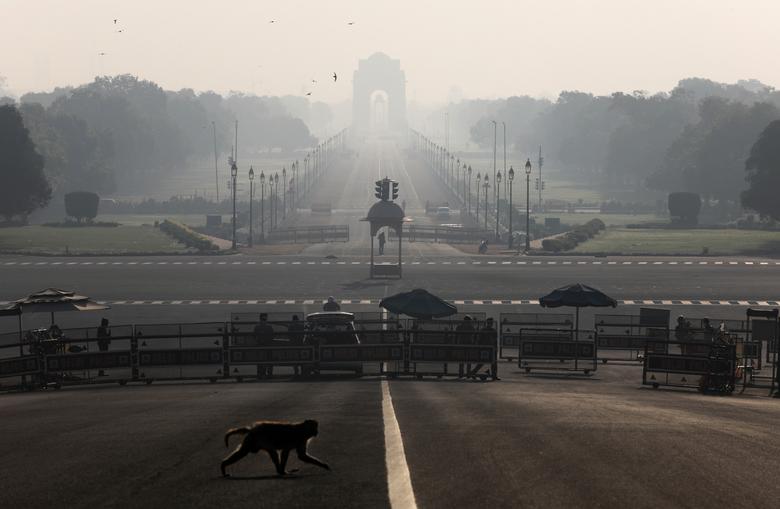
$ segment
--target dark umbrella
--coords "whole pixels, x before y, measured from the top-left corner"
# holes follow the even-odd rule
[[[82,311],[93,311],[109,309],[111,307],[94,301],[85,296],[75,294],[75,292],[61,290],[53,288],[47,288],[47,289],[34,293],[22,299],[17,300],[8,310],[13,311],[15,310],[21,313],[51,313],[52,324],[54,321],[54,312]]]
[[[618,302],[597,289],[582,284],[576,283],[559,288],[554,290],[549,294],[539,299],[540,305],[544,307],[560,307],[564,306],[576,308],[576,329],[578,332],[579,326],[579,309],[582,307],[616,307]]]
[[[379,306],[395,314],[403,314],[414,318],[423,319],[427,319],[450,316],[458,312],[455,306],[447,302],[423,289],[415,289],[408,292],[404,292],[391,296],[385,298],[380,301]]]

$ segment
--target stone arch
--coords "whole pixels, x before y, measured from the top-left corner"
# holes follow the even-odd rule
[[[405,74],[400,67],[400,61],[389,57],[383,53],[376,53],[370,57],[359,61],[359,65],[353,76],[353,118],[352,129],[359,134],[368,134],[372,129],[373,98],[376,91],[382,91],[386,96],[386,125],[388,131],[398,134],[404,134],[407,127],[405,84]]]

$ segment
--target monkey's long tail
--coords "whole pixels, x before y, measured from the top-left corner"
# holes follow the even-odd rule
[[[235,434],[248,434],[250,431],[248,427],[241,427],[239,428],[234,428],[227,431],[224,438],[226,447],[229,447],[229,437]]]

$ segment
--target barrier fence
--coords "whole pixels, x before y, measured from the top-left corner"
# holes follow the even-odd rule
[[[496,333],[484,332],[484,322],[472,320],[468,329],[463,328],[463,320],[400,320],[377,313],[358,314],[353,321],[292,321],[289,313],[264,314],[267,320],[260,321],[256,314],[234,314],[230,322],[159,324],[110,327],[110,338],[99,338],[97,328],[66,329],[58,339],[49,338],[46,330],[30,331],[19,340],[19,334],[0,335],[0,380],[16,379],[14,385],[58,388],[63,385],[102,382],[151,382],[157,380],[236,379],[271,376],[274,368],[293,369],[293,374],[312,375],[328,371],[351,371],[358,375],[371,374],[398,376],[447,376],[454,375],[497,378]]]
[[[551,334],[555,335],[554,329],[572,330],[574,322],[574,316],[570,314],[532,313],[501,313],[499,316],[500,328],[499,359],[511,361],[518,358],[518,352],[520,341],[520,329],[532,329],[537,330],[540,337],[546,337]],[[528,331],[525,339],[530,339],[532,332]],[[553,329],[552,333],[546,329]]]
[[[663,341],[648,341],[645,346],[642,383],[656,388],[666,386],[696,388],[700,390],[724,393],[730,393],[735,389],[737,360],[735,345],[712,343],[705,345],[699,342]]]
[[[558,371],[575,372],[582,371],[586,376],[597,370],[597,346],[596,335],[594,331],[579,331],[572,329],[554,329],[536,328],[534,329],[521,329],[519,335],[519,344],[518,367],[529,373],[533,371]]]
[[[410,242],[477,243],[482,240],[495,237],[489,231],[482,229],[454,227],[448,226],[422,225],[407,225],[404,229],[403,234],[404,238]],[[391,231],[389,239],[393,241],[396,237],[394,230],[389,230]]]
[[[338,242],[349,242],[349,225],[332,225],[330,226],[310,226],[290,227],[282,229],[277,229],[269,231],[266,235],[266,242],[277,243],[315,243]]]

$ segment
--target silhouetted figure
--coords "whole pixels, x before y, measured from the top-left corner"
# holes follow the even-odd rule
[[[488,317],[482,330],[477,335],[477,344],[487,346],[491,346],[495,347],[497,344],[497,332],[494,326],[494,321],[492,317]],[[479,363],[473,369],[469,371],[468,376],[470,378],[475,378],[484,365],[485,364]],[[495,365],[491,367],[486,374],[492,374],[493,378],[496,379]]]
[[[255,344],[258,346],[273,346],[274,332],[273,328],[267,321],[267,313],[261,313],[259,323],[254,328],[254,334]],[[273,376],[273,366],[269,365],[263,365],[257,364],[257,374],[258,378],[263,378]]]
[[[334,71],[333,76],[334,82],[338,81],[337,80],[337,75]]]
[[[488,248],[488,242],[485,238],[480,243],[478,249],[478,253],[480,254],[484,254],[487,252]]]
[[[456,327],[455,344],[464,345],[473,344],[474,336],[473,338],[474,329],[472,319],[469,315],[465,315],[462,322]],[[463,363],[459,363],[459,373],[458,377],[461,378],[464,376],[464,367]],[[467,370],[470,371],[470,364]]]
[[[299,318],[297,314],[292,316],[292,320],[288,326],[290,343],[291,346],[299,346],[303,344],[304,334],[304,323]],[[298,376],[300,373],[300,365],[293,365],[294,372],[294,376]]]
[[[384,253],[384,249],[386,242],[385,232],[380,232],[378,236],[379,250],[379,255],[383,255]]]
[[[323,311],[329,312],[336,311],[340,311],[341,309],[339,304],[335,299],[333,296],[329,296],[326,303],[323,306]]]
[[[98,350],[102,352],[108,351],[111,340],[111,332],[109,326],[109,322],[107,318],[102,318],[100,326],[97,330],[97,338]],[[97,376],[105,376],[104,370],[100,369]]]

